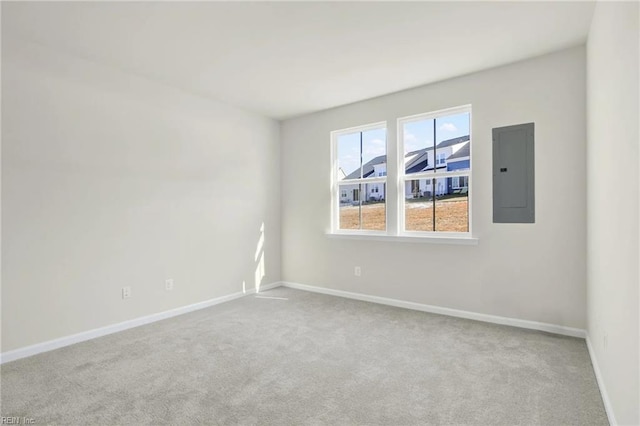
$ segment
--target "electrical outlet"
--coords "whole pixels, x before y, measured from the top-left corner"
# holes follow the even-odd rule
[[[126,286],[122,288],[122,297],[123,299],[127,299],[131,297],[131,288],[132,287]]]
[[[173,290],[174,284],[174,283],[173,279],[167,279],[165,282],[165,288],[168,292],[169,291]]]
[[[359,277],[360,275],[361,277],[361,267],[357,266],[356,266],[354,271],[354,275]]]

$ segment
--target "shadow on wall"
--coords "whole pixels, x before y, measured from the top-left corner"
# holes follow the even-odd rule
[[[260,227],[259,235],[254,258],[255,266],[254,280],[255,292],[258,293],[265,276],[264,247],[265,238],[265,234],[264,230],[265,226],[263,221]],[[243,281],[242,285],[243,289],[243,293],[247,293],[246,282],[247,281]]]

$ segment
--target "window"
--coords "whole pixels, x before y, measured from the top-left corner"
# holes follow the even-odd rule
[[[400,233],[414,234],[427,233],[443,233],[466,234],[470,233],[468,183],[471,172],[470,167],[470,147],[471,143],[470,124],[470,106],[398,119],[399,138],[398,143],[399,160],[398,169],[400,186],[399,209]]]
[[[340,231],[354,231],[372,233],[378,233],[386,231],[386,203],[385,199],[386,181],[386,156],[387,152],[386,123],[379,123],[340,131],[332,132],[332,146],[334,167],[333,184],[334,194],[347,194],[339,199],[334,196],[333,206],[332,229]]]
[[[426,237],[430,236],[471,238],[470,208],[471,204],[470,182],[471,178],[471,105],[439,111],[399,118],[397,138],[390,138],[391,149],[398,153],[392,164],[387,164],[387,146],[386,123],[379,123],[331,132],[332,162],[332,233],[345,233],[349,234]],[[388,172],[398,189],[387,195],[387,178]],[[398,222],[389,223],[387,217],[388,205],[392,210]]]
[[[451,178],[452,180],[452,188],[456,189],[468,187],[468,177],[466,176],[458,176],[460,177],[455,177]]]

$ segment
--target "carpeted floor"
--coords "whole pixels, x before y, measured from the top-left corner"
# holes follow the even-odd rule
[[[553,425],[604,425],[608,423],[584,340],[402,309],[278,287],[264,293],[3,365],[1,370],[2,416],[28,416],[40,424],[165,424],[376,425],[445,424],[503,425],[528,424]]]

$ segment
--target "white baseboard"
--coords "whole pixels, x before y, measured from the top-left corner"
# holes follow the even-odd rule
[[[586,335],[586,341],[588,350],[598,386],[600,391],[604,406],[609,422],[611,426],[615,426],[618,424],[616,420],[610,400],[606,389],[592,344],[589,335]]]
[[[239,292],[224,296],[146,316],[95,329],[56,339],[13,350],[0,354],[0,364],[31,356],[92,339],[122,331],[143,325],[202,309],[243,297],[244,296],[256,293],[256,289],[252,288],[243,292]],[[269,284],[260,286],[260,291],[266,290],[281,286],[281,281]]]
[[[586,338],[586,331],[581,329],[539,322],[498,316],[442,307],[382,297],[325,288],[290,282],[282,282],[283,286],[301,290],[348,298],[358,300],[387,305],[420,311],[492,323],[542,331],[573,337]]]

